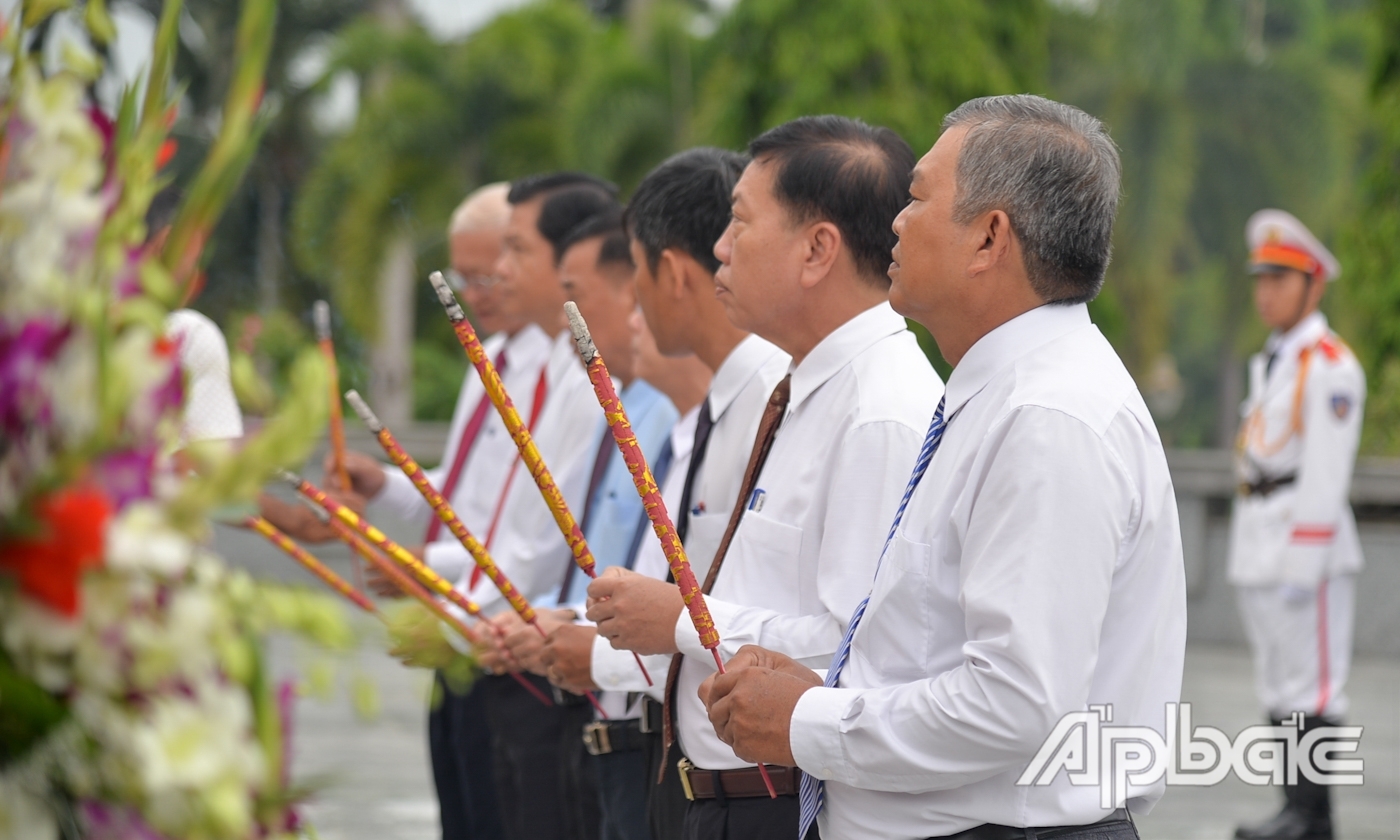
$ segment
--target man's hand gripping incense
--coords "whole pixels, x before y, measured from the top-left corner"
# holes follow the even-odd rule
[[[725,666],[718,650],[720,638],[698,582],[693,572],[659,489],[636,438],[606,366],[593,341],[583,318],[576,305],[571,301],[564,305],[575,342],[613,437],[626,463],[647,515],[660,542],[683,600],[703,646],[712,653],[718,672],[724,675]],[[762,762],[757,765],[772,798],[776,798],[776,792]]]
[[[463,349],[480,376],[486,393],[496,408],[571,551],[577,566],[591,579],[596,578],[596,563],[580,527],[542,458],[530,432],[505,389],[500,377],[454,294],[440,272],[433,272],[429,279]],[[637,664],[649,686],[654,684],[639,656],[635,656]]]
[[[532,627],[543,637],[547,635],[540,625],[534,609],[494,561],[486,549],[465,526],[447,501],[433,485],[424,471],[404,449],[356,391],[352,389],[346,393],[345,397],[368,428],[372,431],[391,462],[400,468],[415,486],[437,516],[468,552],[477,566],[492,582],[523,621]],[[603,718],[608,717],[591,692],[585,695]]]

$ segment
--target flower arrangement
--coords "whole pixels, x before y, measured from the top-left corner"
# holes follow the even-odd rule
[[[261,82],[275,18],[274,0],[244,0],[238,36],[238,60],[219,135],[162,245],[152,245],[143,220],[171,150],[169,131],[175,117],[171,75],[180,2],[165,3],[144,91],[127,90],[115,115],[105,115],[90,101],[89,88],[103,69],[99,50],[116,32],[101,0],[88,0],[80,14],[69,0],[27,0],[0,24],[0,151],[0,837],[239,840],[295,834],[298,797],[287,774],[289,687],[273,685],[263,661],[263,639],[273,630],[289,630],[336,650],[354,641],[340,606],[324,595],[262,584],[226,567],[202,545],[212,516],[240,511],[274,470],[305,458],[325,423],[325,368],[313,348],[296,360],[288,399],[240,451],[184,445],[178,429],[185,389],[175,346],[164,336],[163,317],[198,289],[201,248],[246,165],[259,134]],[[61,9],[83,24],[90,45],[66,42],[59,68],[46,73],[38,57],[48,19]],[[192,478],[178,475],[171,456],[178,450],[199,469]]]

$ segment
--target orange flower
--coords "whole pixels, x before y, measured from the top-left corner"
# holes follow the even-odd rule
[[[105,527],[111,513],[110,503],[102,492],[90,486],[82,485],[61,490],[42,499],[36,504],[36,514],[41,523],[41,534],[31,538],[11,540],[0,544],[0,569],[8,569],[18,576],[21,592],[65,615],[74,616],[78,613],[80,577],[87,569],[100,567],[103,555]]]

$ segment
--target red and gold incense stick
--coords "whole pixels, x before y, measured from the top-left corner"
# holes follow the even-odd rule
[[[321,490],[299,476],[284,472],[284,479],[307,499],[321,506],[324,510],[350,527],[408,572],[429,591],[437,593],[475,618],[484,619],[479,606],[456,590],[451,583],[444,579],[411,553],[389,538],[380,530],[360,517],[347,507],[332,500]],[[534,694],[551,705],[539,692],[518,674],[513,674],[514,678]]]
[[[399,467],[415,486],[438,517],[472,557],[477,566],[496,586],[502,595],[521,618],[543,637],[548,636],[539,623],[534,609],[494,561],[485,547],[470,532],[455,513],[450,504],[432,484],[425,472],[403,448],[356,391],[352,389],[346,393],[346,398],[368,428],[373,432],[392,463]],[[633,654],[648,684],[652,684],[651,679],[639,657]],[[597,707],[596,701],[590,693],[589,697]]]
[[[330,523],[338,535],[359,554],[382,570],[407,594],[419,601],[438,618],[450,626],[469,643],[474,645],[478,643],[477,635],[459,618],[448,611],[430,593],[337,519],[329,519]],[[375,604],[261,516],[250,516],[244,521],[248,527],[264,535],[267,539],[305,567],[321,580],[364,610],[384,620]],[[517,673],[512,675],[525,689],[546,705],[553,706],[553,701]]]
[[[575,342],[614,439],[626,463],[647,515],[659,540],[702,646],[711,652],[719,673],[725,673],[725,667],[718,649],[720,638],[714,622],[653,475],[637,440],[605,364],[576,305],[571,301],[565,303],[565,310]],[[772,798],[776,798],[776,792],[763,764],[759,763],[758,768]]]
[[[313,307],[313,318],[319,346],[327,365],[329,385],[329,434],[331,446],[333,470],[342,489],[349,490],[351,486],[346,463],[346,447],[342,408],[340,399],[337,362],[332,338],[330,308],[325,300],[317,300]]]
[[[295,560],[318,579],[365,611],[374,614],[378,612],[376,605],[349,583],[296,543],[289,537],[262,516],[248,516],[245,520],[245,525],[260,534]]]
[[[403,448],[356,391],[352,389],[345,394],[346,398],[363,422],[374,434],[391,462],[400,468],[411,481],[437,516],[468,552],[477,566],[496,586],[502,595],[521,618],[544,636],[534,609],[494,561],[486,549],[465,526],[447,501],[433,485],[424,471]]]
[[[463,348],[482,380],[485,390],[501,417],[569,547],[579,568],[591,578],[596,577],[595,562],[580,527],[570,511],[564,498],[543,460],[529,430],[506,391],[500,377],[464,312],[440,272],[433,272],[429,278]]]
[[[351,509],[332,500],[326,493],[299,476],[287,472],[284,477],[300,494],[318,505],[356,531],[406,570],[428,590],[445,598],[474,617],[481,617],[480,608],[456,590],[450,582],[440,576],[410,552],[389,538],[380,530],[360,517]]]

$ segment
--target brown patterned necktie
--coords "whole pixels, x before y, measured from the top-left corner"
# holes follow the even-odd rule
[[[728,524],[702,587],[702,592],[707,595],[711,592],[729,548],[771,449],[778,429],[784,417],[790,399],[791,379],[790,373],[778,383],[765,406],[749,461],[746,467]],[[675,740],[675,692],[683,654],[676,654],[672,659],[665,686],[663,714],[663,753],[658,784],[664,779],[670,748]]]

